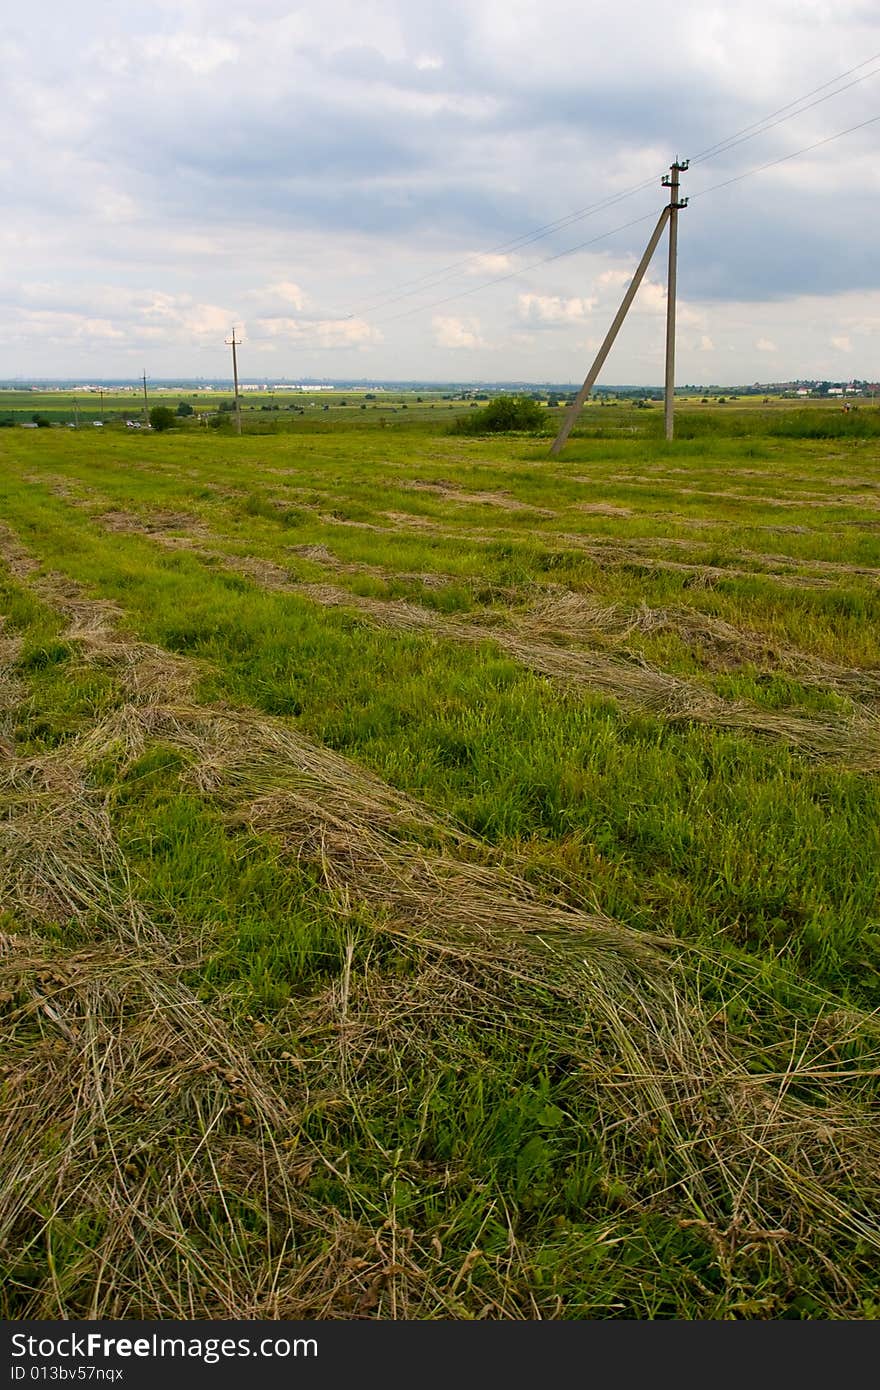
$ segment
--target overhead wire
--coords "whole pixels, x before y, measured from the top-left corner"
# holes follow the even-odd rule
[[[314,333],[330,325],[338,325],[391,306],[415,295],[426,293],[456,276],[456,272],[494,255],[509,254],[610,208],[656,185],[659,175],[615,193],[485,251],[471,254],[438,270],[399,284],[393,293],[350,312],[300,325],[304,334]],[[693,156],[689,162],[693,166],[708,162],[835,97],[880,73],[880,65],[867,73],[860,70],[880,60],[880,53],[876,53],[858,64]],[[390,323],[468,297],[588,248],[653,217],[655,209],[570,247],[453,293],[378,320],[379,323]],[[694,200],[812,151],[880,120],[878,115],[809,145],[689,195]],[[268,335],[248,335],[253,342],[283,337],[280,333]],[[843,86],[836,85],[854,73],[862,74]]]
[[[420,305],[379,322],[392,322],[419,312],[434,308],[481,291],[583,250],[622,231],[654,218],[657,210],[653,209],[646,214],[600,234],[595,237],[546,257],[470,288],[424,305]],[[853,126],[713,185],[689,195],[690,200],[705,196],[826,145],[834,141],[880,121],[880,113]]]
[[[341,318],[352,318],[369,313],[431,289],[453,277],[455,272],[494,255],[509,254],[589,217],[654,186],[665,170],[653,177],[556,219],[518,237],[481,252],[474,253],[435,271],[398,284],[390,294],[381,296],[373,303],[361,306]],[[729,136],[695,155],[689,161],[692,166],[714,159],[825,102],[880,73],[880,66],[855,78],[841,87],[834,85],[869,65],[880,61],[880,51],[856,65]],[[827,88],[833,86],[835,90],[828,93]]]

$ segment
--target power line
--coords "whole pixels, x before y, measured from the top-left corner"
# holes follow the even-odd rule
[[[424,291],[442,282],[458,269],[494,255],[509,253],[565,227],[627,199],[656,185],[657,178],[651,178],[618,193],[566,215],[555,221],[544,225],[511,241],[482,252],[471,254],[448,266],[409,281],[402,282],[397,288],[402,291],[408,286],[418,286]],[[356,311],[360,314],[372,312],[377,308],[410,296],[420,290],[414,289],[396,295],[391,298],[383,298],[374,305],[362,307]],[[422,283],[434,277],[430,284]]]
[[[739,182],[747,178],[819,148],[845,136],[867,127],[880,121],[880,113],[833,135],[826,137],[785,155],[737,175],[690,195],[692,200]]]
[[[655,186],[658,176],[606,197],[484,252],[472,254],[435,271],[399,284],[395,292],[357,310],[329,319],[318,320],[304,330],[315,332],[332,323],[344,323],[362,314],[375,312],[437,287],[455,276],[455,272],[484,258],[518,250],[609,208]],[[690,164],[707,162],[848,90],[852,87],[880,73],[880,66],[860,75],[840,88],[837,84],[880,59],[880,53],[876,53],[858,64],[697,154]],[[473,286],[377,321],[386,324],[462,299],[583,250],[622,231],[648,220],[655,214],[651,211],[578,244]],[[701,197],[804,154],[876,122],[880,117],[875,117],[691,195]],[[255,342],[264,340],[263,335],[250,335]],[[278,335],[265,335],[266,341]]]
[[[509,241],[479,253],[474,253],[435,271],[398,284],[392,293],[340,317],[346,319],[369,313],[431,289],[453,277],[456,272],[489,256],[510,253],[589,217],[654,186],[661,174],[563,216]],[[879,52],[847,70],[704,150],[691,159],[691,165],[711,160],[837,96],[880,73],[880,67],[859,76],[830,92],[826,90],[880,59]],[[814,102],[808,99],[824,92]]]
[[[542,266],[581,251],[622,231],[651,219],[655,215],[652,211],[586,241],[498,277],[486,281],[479,285],[425,305],[421,305],[378,322],[391,322],[471,295],[529,272]],[[880,121],[880,114],[837,133],[709,187],[691,195],[691,199],[702,197],[805,154]]]
[[[791,112],[792,117],[802,113],[791,109],[854,73],[862,68],[880,60],[880,53],[876,53],[852,68],[824,83],[740,130],[733,135],[711,146],[692,157],[690,162],[692,166],[715,157],[743,139],[749,139],[772,127],[766,123],[779,124],[773,119],[785,112]],[[872,72],[863,75],[852,82],[822,98],[821,101],[828,100],[864,80],[876,74]],[[802,108],[806,110],[821,103],[817,102]]]

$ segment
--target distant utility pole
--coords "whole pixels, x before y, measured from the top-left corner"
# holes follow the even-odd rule
[[[569,407],[551,450],[552,455],[558,455],[567,440],[579,413],[591,390],[608,355],[650,263],[666,225],[688,201],[678,201],[678,173],[687,168],[689,161],[677,162],[671,166],[670,176],[663,176],[662,184],[673,188],[669,204],[664,206],[649,242],[622,301],[619,309],[592,365],[583,386]],[[668,288],[667,321],[666,388],[667,438],[671,438],[672,419],[671,406],[674,373],[675,289],[674,269],[677,255],[677,242],[670,239],[670,284]],[[672,305],[671,317],[669,310],[670,301]]]
[[[677,266],[678,211],[687,206],[688,199],[679,200],[679,175],[689,167],[689,160],[680,161],[676,160],[671,166],[669,175],[663,177],[663,185],[670,188],[667,302],[665,383],[664,401],[666,441],[672,441],[674,434],[674,390]]]
[[[103,425],[104,419],[104,392],[102,388],[99,388],[100,402],[100,419]]]
[[[74,429],[78,428],[79,421],[78,418],[78,403],[77,398],[73,398],[74,422]]]
[[[237,365],[236,347],[241,344],[241,340],[237,340],[235,336],[235,326],[233,326],[231,339],[225,340],[226,344],[231,346],[232,351],[234,382],[235,413],[236,417],[236,433],[241,436],[241,419],[239,393]]]
[[[150,428],[149,412],[147,388],[147,382],[146,373],[144,369],[143,376],[144,415],[144,423],[146,428]]]

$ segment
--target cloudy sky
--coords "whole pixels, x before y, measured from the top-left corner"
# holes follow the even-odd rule
[[[301,376],[441,380],[579,381],[604,334],[665,198],[659,177],[675,156],[693,158],[682,188],[693,200],[680,219],[678,382],[880,377],[880,120],[726,187],[715,186],[880,115],[880,13],[875,0],[603,0],[434,0],[334,0],[298,5],[288,0],[79,0],[37,0],[6,19],[2,36],[3,189],[0,377],[227,376],[229,329],[239,325],[241,374],[252,379]],[[662,246],[603,374],[605,382],[658,383],[662,378],[666,246]],[[789,117],[711,157],[696,157],[809,94]]]

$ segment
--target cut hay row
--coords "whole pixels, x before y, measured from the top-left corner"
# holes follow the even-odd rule
[[[695,647],[707,649],[713,667],[726,670],[749,665],[770,673],[782,671],[795,677],[801,685],[867,700],[880,699],[880,670],[841,666],[771,638],[753,629],[744,629],[711,614],[680,606],[656,607],[646,604],[600,603],[591,597],[560,586],[536,587],[534,599],[526,612],[516,617],[538,637],[554,631],[576,641],[597,632],[624,639],[631,634],[671,633]]]
[[[870,566],[737,548],[737,559],[751,563],[752,569],[674,559],[654,554],[657,550],[692,551],[696,542],[685,537],[643,536],[621,539],[560,531],[538,532],[542,542],[581,549],[599,564],[693,574],[700,583],[711,584],[726,578],[769,578],[783,587],[825,589],[838,580],[856,579],[880,585],[880,568]],[[67,478],[50,474],[30,477],[71,505],[95,514],[106,529],[161,535],[183,529],[192,538],[211,539],[203,522],[193,514],[158,508],[134,514],[118,508],[94,489],[78,483],[75,491]],[[322,524],[371,530],[383,534],[398,535],[401,527],[439,536],[455,536],[490,543],[505,535],[522,540],[522,532],[501,526],[488,531],[394,510],[379,514],[396,524],[391,528],[372,522],[357,521],[322,511],[318,504],[297,498],[297,509],[314,514]],[[528,511],[546,518],[558,513],[520,502],[505,491],[468,493],[452,482],[388,479],[390,487],[424,492],[444,500],[492,505],[503,511]],[[604,503],[575,503],[572,510],[614,517],[641,516],[631,509]],[[730,521],[712,521],[652,510],[653,519],[669,518],[679,525],[730,529]],[[718,498],[749,499],[728,493],[700,493],[698,489],[682,489],[683,493]],[[805,533],[807,527],[756,527],[777,532]],[[290,506],[289,495],[269,500],[282,511]],[[865,498],[874,507],[880,506],[876,496]],[[833,497],[828,505],[847,500]]]
[[[514,627],[490,626],[478,620],[448,617],[409,601],[372,599],[329,584],[312,584],[293,581],[284,566],[256,557],[233,556],[195,545],[190,552],[238,573],[271,590],[294,593],[324,607],[346,607],[385,627],[399,631],[424,632],[440,638],[476,645],[491,642],[528,669],[568,686],[605,695],[628,709],[645,711],[673,722],[690,722],[779,739],[813,756],[840,761],[857,771],[880,771],[880,717],[871,709],[854,705],[851,715],[833,720],[804,715],[791,710],[771,711],[743,702],[726,701],[705,687],[652,667],[636,656],[628,660],[591,651],[560,646],[546,640],[546,610],[513,619]],[[835,686],[844,694],[875,693],[869,677],[841,673]],[[814,667],[803,672],[811,684],[822,685],[821,668]],[[151,532],[140,532],[161,544],[166,538]],[[651,617],[641,619],[650,631]]]
[[[459,1056],[462,1021],[470,1017],[528,1038],[540,997],[564,1004],[557,1040],[566,1066],[581,1072],[584,1108],[597,1114],[610,1183],[629,1183],[646,1147],[654,1151],[661,1187],[638,1205],[702,1222],[730,1274],[740,1253],[816,1240],[826,1231],[880,1248],[866,1196],[880,1160],[876,1134],[841,1101],[815,1110],[791,1098],[800,1074],[795,1064],[770,1082],[750,1077],[689,997],[679,970],[646,941],[601,918],[545,905],[506,871],[472,866],[401,843],[378,805],[346,805],[342,779],[320,785],[312,758],[300,783],[283,726],[214,710],[127,706],[65,752],[64,808],[76,807],[82,835],[57,855],[51,915],[89,913],[76,878],[84,863],[109,880],[116,851],[109,831],[82,814],[94,792],[70,781],[70,771],[105,755],[136,757],[151,737],[187,750],[196,782],[212,785],[231,813],[282,842],[290,854],[318,865],[342,915],[363,904],[373,909],[376,934],[390,934],[415,951],[415,971],[401,980],[368,965],[299,1006],[298,1031],[326,1039],[307,1064],[297,1064],[282,1090],[179,979],[183,943],[153,941],[132,952],[127,905],[112,937],[113,910],[101,914],[110,939],[102,947],[59,954],[30,939],[10,939],[3,977],[13,1001],[6,1052],[17,1063],[6,1075],[13,1090],[28,1078],[27,1104],[9,1113],[0,1163],[0,1241],[51,1242],[78,1230],[81,1249],[62,1290],[48,1285],[30,1293],[29,1314],[113,1316],[343,1316],[379,1276],[388,1316],[387,1268],[370,1253],[382,1231],[309,1201],[300,1189],[303,1171],[334,1155],[316,1153],[301,1130],[310,1095],[332,1096],[367,1123],[371,1106],[412,1073],[417,1056],[433,1067]],[[431,1282],[423,1277],[429,1232],[407,1231],[414,1267],[394,1292],[399,1313],[441,1315],[452,1307],[456,1269],[433,1263]],[[485,1271],[498,1314],[522,1315],[521,1290],[498,1288],[497,1271]],[[287,787],[247,799],[266,780],[266,748],[283,757]],[[315,1242],[346,1247],[342,1269],[316,1279]],[[278,1259],[247,1235],[247,1210],[272,1223]],[[413,1156],[406,1155],[407,1180],[437,1187]],[[16,908],[32,922],[48,909],[17,896]],[[51,819],[45,798],[24,813],[34,823]],[[219,1199],[227,1217],[206,1216]],[[813,1065],[805,1050],[798,1059],[807,1075]],[[34,1224],[32,1214],[48,1210],[53,1218]],[[35,1146],[35,1123],[49,1153]]]
[[[827,589],[834,587],[834,579],[816,575],[773,571],[772,556],[766,570],[749,570],[738,567],[672,560],[649,552],[668,543],[665,538],[653,538],[644,547],[641,540],[604,542],[598,538],[577,533],[540,531],[533,537],[548,546],[575,549],[600,566],[637,570],[649,574],[653,572],[671,572],[693,576],[693,582],[709,587],[723,580],[738,579],[770,581],[782,588]],[[336,516],[332,513],[316,511],[317,518],[323,525],[366,530],[383,535],[400,536],[401,531],[413,531],[417,534],[474,541],[489,544],[504,538],[523,541],[523,532],[500,526],[491,531],[455,524],[444,524],[415,515],[393,511],[380,513],[394,524],[386,525]],[[851,568],[841,566],[841,573],[855,575]],[[804,562],[805,569],[811,562]]]
[[[635,660],[628,662],[587,651],[557,646],[496,627],[442,616],[405,601],[368,599],[333,585],[288,584],[289,589],[323,606],[348,608],[395,630],[429,632],[436,636],[475,645],[491,642],[527,668],[573,688],[599,693],[630,709],[646,711],[672,722],[689,722],[780,739],[811,755],[839,760],[858,771],[880,772],[880,717],[873,711],[856,707],[847,719],[827,720],[788,711],[769,711],[743,702],[725,701],[708,689]]]
[[[822,1105],[796,1097],[827,1053],[827,1042],[793,1040],[776,1076],[753,1077],[721,1023],[706,1016],[669,948],[596,913],[559,908],[502,866],[468,861],[469,844],[425,810],[348,762],[261,714],[158,700],[135,676],[127,703],[54,753],[14,761],[7,773],[1,887],[18,928],[3,939],[5,1095],[0,1154],[0,1231],[14,1315],[115,1317],[556,1316],[578,1310],[544,1303],[522,1231],[501,1251],[455,1251],[453,1194],[466,1179],[408,1144],[393,1155],[375,1142],[390,1113],[418,1115],[441,1072],[464,1064],[484,1031],[527,1049],[541,1019],[553,1030],[558,1067],[577,1080],[575,1104],[563,1123],[592,1126],[606,1191],[617,1195],[603,1216],[602,1241],[625,1241],[634,1221],[664,1220],[698,1231],[731,1308],[757,1268],[824,1259],[839,1310],[860,1306],[839,1251],[860,1246],[871,1260],[880,1249],[880,1136],[833,1070]],[[89,769],[111,757],[122,770],[154,742],[186,753],[183,781],[224,807],[230,829],[247,824],[314,869],[353,939],[338,978],[286,1007],[309,1046],[306,1058],[284,1059],[269,1043],[243,1038],[183,980],[210,944],[160,932],[139,902],[109,821],[105,790],[92,784]],[[151,649],[137,643],[126,661],[112,611],[63,586],[62,602],[73,604],[83,659],[115,662],[124,678]],[[388,937],[405,952],[410,969],[385,973],[380,952],[353,950],[366,910],[375,944]],[[65,950],[40,937],[40,927],[70,920],[97,939]],[[346,1153],[354,1141],[377,1169],[373,1193],[348,1172]],[[424,1193],[424,1202],[402,1228],[395,1217],[394,1182]],[[311,1177],[319,1170],[333,1177],[335,1200],[313,1195]],[[321,1144],[309,1124],[321,1116]]]

